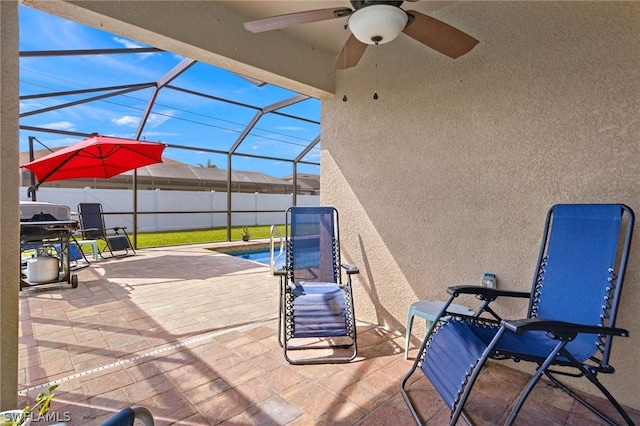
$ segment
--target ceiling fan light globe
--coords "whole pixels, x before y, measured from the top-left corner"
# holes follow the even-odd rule
[[[348,24],[349,29],[356,38],[363,43],[370,44],[382,44],[387,43],[395,39],[402,31],[406,25],[408,20],[408,16],[403,10],[398,7],[384,4],[374,4],[357,10],[349,17]]]

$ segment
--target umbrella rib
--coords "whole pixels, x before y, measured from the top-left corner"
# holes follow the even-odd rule
[[[52,170],[42,179],[38,179],[38,186],[45,181],[62,167],[66,164],[73,158],[78,155],[76,154],[78,153],[72,153],[72,155],[71,155],[65,159],[62,163]]]
[[[155,161],[157,159],[153,156],[149,155],[145,153],[140,153],[142,152],[135,151],[128,147],[121,147],[119,148],[126,149],[137,154],[141,156]]]
[[[102,150],[102,145],[98,144],[97,148],[98,148],[99,155],[96,157],[103,160],[101,163],[102,168],[105,176],[108,176],[108,174],[105,161],[104,160],[105,157]]]

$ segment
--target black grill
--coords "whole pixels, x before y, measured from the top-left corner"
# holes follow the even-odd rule
[[[47,247],[55,247],[59,261],[60,277],[60,282],[65,281],[71,283],[73,288],[77,287],[77,276],[70,274],[70,264],[69,247],[73,232],[78,228],[78,221],[70,220],[69,207],[46,203],[26,203],[20,202],[20,218],[21,270],[27,265],[22,258],[22,252]],[[22,289],[31,285],[40,285],[26,282],[26,274],[22,274],[20,288]],[[57,219],[54,214],[58,215],[62,220]]]

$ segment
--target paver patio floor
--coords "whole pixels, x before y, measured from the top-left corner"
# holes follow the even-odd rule
[[[142,404],[151,410],[158,425],[172,424],[185,425],[318,425],[391,425],[414,424],[398,387],[413,362],[403,359],[403,333],[363,322],[358,323],[359,358],[353,363],[295,366],[285,362],[277,340],[278,279],[269,275],[267,266],[207,250],[211,244],[140,250],[134,257],[93,262],[89,267],[76,271],[80,284],[75,290],[65,283],[24,289],[20,296],[19,403],[30,402],[52,382],[59,384],[51,411],[68,425],[97,425],[122,407]],[[483,376],[469,408],[480,424],[500,424],[516,392],[515,385],[524,381],[527,375],[495,364]],[[517,424],[576,425],[599,424],[599,420],[558,390],[544,384],[536,387]],[[429,384],[417,376],[411,383],[412,395],[421,402],[423,418],[433,425],[447,424],[449,412]],[[634,420],[640,423],[640,413],[631,410]]]

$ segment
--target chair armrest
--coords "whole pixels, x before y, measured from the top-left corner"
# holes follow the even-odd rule
[[[288,270],[283,267],[274,270],[274,275],[277,276],[287,276],[288,274]]]
[[[102,229],[98,228],[79,228],[75,230],[75,232],[79,232],[82,236],[84,239],[84,234],[92,232],[102,231]]]
[[[85,232],[93,232],[98,231],[101,229],[99,228],[79,228],[75,230],[77,231],[76,232],[84,233]]]
[[[356,266],[345,264],[341,264],[341,267],[345,269],[347,274],[349,275],[354,274],[359,274],[359,270]]]
[[[494,300],[498,297],[505,296],[503,297],[531,298],[531,292],[522,292],[502,290],[481,286],[453,286],[448,288],[447,291],[449,294],[457,296],[461,294],[472,294],[477,296],[482,300]]]
[[[117,227],[108,228],[113,230],[115,231],[124,230],[128,229],[127,228],[126,226],[115,226]]]
[[[574,336],[581,333],[607,335],[627,337],[630,335],[627,330],[619,328],[585,325],[553,320],[549,320],[541,318],[530,318],[518,320],[503,320],[502,325],[508,330],[520,335],[528,331],[536,330],[547,331],[559,336]]]

